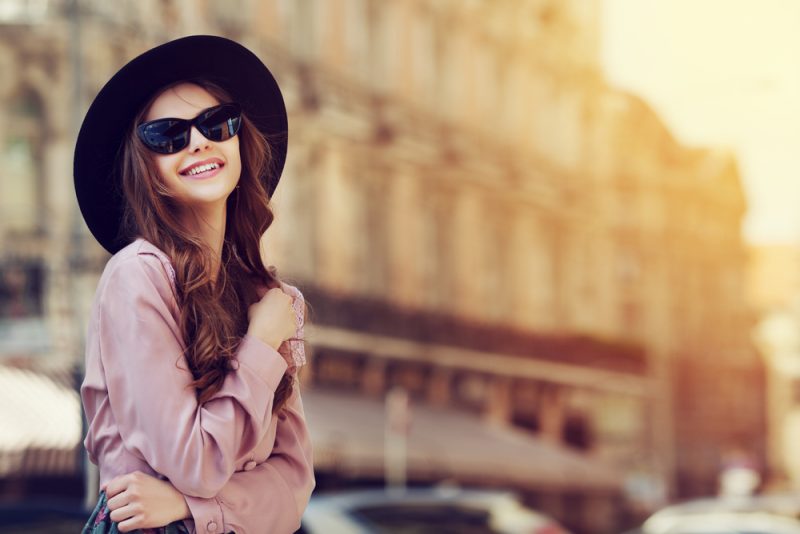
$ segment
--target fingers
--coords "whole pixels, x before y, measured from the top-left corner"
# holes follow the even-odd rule
[[[144,519],[139,516],[135,515],[118,523],[118,528],[119,532],[131,532],[141,528],[144,523]]]
[[[115,496],[125,490],[141,476],[144,474],[139,471],[135,471],[130,473],[118,476],[113,479],[106,484],[106,494],[107,500],[111,500]]]
[[[124,486],[123,490],[107,500],[106,505],[110,511],[109,518],[117,524],[119,532],[132,532],[141,527],[144,523],[145,518],[143,513],[142,504],[134,499],[134,502],[128,502],[133,495],[128,486]],[[113,481],[117,485],[130,483],[135,477],[128,475],[119,476],[107,485],[111,486]]]
[[[283,285],[281,286],[283,287],[274,288],[269,291],[276,291],[283,295],[285,300],[290,301],[292,300],[294,296],[287,286]]]
[[[123,507],[127,505],[130,500],[128,492],[124,491],[107,500],[106,504],[111,511],[114,511]]]
[[[127,497],[127,493],[123,492],[112,500],[107,501],[107,505],[110,511],[109,517],[113,523],[117,523],[118,530],[121,532],[130,532],[142,527],[144,523],[144,517],[142,508],[140,503],[126,503],[122,500]]]
[[[120,522],[128,521],[135,518],[136,515],[142,511],[135,506],[130,504],[127,504],[119,508],[110,512],[109,516],[113,522],[122,523]]]
[[[106,484],[106,497],[110,500],[114,496],[118,494],[123,491],[127,487],[128,483],[127,479],[128,475],[121,475],[113,479]]]
[[[286,283],[281,281],[280,283],[280,287],[283,292],[292,296],[295,296],[295,288],[292,286]]]

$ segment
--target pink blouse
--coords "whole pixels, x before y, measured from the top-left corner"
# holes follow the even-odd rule
[[[219,393],[199,406],[193,388],[187,386],[193,379],[183,354],[185,347],[177,321],[178,309],[174,294],[174,272],[166,254],[141,237],[115,254],[108,262],[100,278],[91,311],[86,340],[86,372],[80,392],[89,427],[84,442],[91,461],[99,466],[101,485],[122,474],[138,470],[167,480],[186,497],[193,519],[183,520],[190,532],[223,533],[233,530],[240,534],[266,531],[280,533],[296,531],[315,485],[311,445],[299,391],[296,385],[284,409],[276,416],[272,415],[273,395],[287,367],[287,361],[279,352],[253,336],[245,335],[239,347],[233,371],[228,374]]]

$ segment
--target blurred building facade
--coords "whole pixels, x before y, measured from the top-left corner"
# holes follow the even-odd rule
[[[775,489],[800,490],[800,460],[795,452],[795,445],[800,437],[800,245],[787,243],[749,247],[749,269],[748,294],[759,319],[754,335],[757,346],[762,352],[767,363],[768,446],[769,484]]]
[[[191,33],[214,33],[238,39],[265,59],[283,88],[290,114],[290,156],[274,201],[277,219],[264,240],[265,257],[303,290],[312,309],[311,364],[303,379],[309,389],[379,399],[393,386],[405,387],[417,409],[449,407],[472,415],[486,427],[553,445],[597,468],[598,483],[492,480],[490,484],[515,486],[578,530],[602,532],[616,529],[615,497],[624,483],[645,509],[671,497],[713,493],[726,451],[746,449],[760,460],[764,455],[763,371],[747,336],[752,323],[742,291],[745,261],[739,229],[745,207],[735,160],[728,154],[680,146],[645,102],[606,86],[599,65],[601,1],[534,0],[509,2],[417,0],[119,1],[10,1],[1,13],[0,62],[6,75],[0,83],[0,146],[11,167],[0,184],[4,322],[17,333],[23,324],[37,335],[21,335],[14,364],[61,369],[82,359],[81,337],[94,288],[106,256],[84,228],[73,199],[71,157],[75,131],[91,98],[119,65],[156,43]],[[320,470],[334,484],[379,474],[340,469],[343,451],[320,448]],[[410,479],[441,478],[442,472],[409,465]],[[598,475],[610,464],[618,471],[617,484]],[[357,423],[359,414],[344,413],[341,425]],[[537,456],[509,459],[534,466]],[[581,517],[567,517],[577,508],[587,510]]]

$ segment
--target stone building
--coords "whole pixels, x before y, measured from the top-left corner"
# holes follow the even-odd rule
[[[276,221],[264,239],[265,258],[302,289],[311,307],[311,363],[304,378],[322,482],[334,486],[382,479],[382,440],[369,440],[370,407],[396,385],[409,392],[415,420],[446,436],[436,443],[410,432],[408,475],[412,483],[453,478],[464,483],[512,487],[580,532],[618,530],[623,488],[635,473],[646,483],[628,497],[647,508],[672,497],[712,492],[725,450],[748,446],[760,458],[764,450],[761,366],[750,346],[742,288],[744,261],[739,229],[745,207],[735,161],[730,155],[680,146],[645,102],[606,86],[599,65],[601,1],[534,0],[505,2],[408,0],[130,1],[11,1],[0,15],[0,65],[13,75],[0,81],[1,123],[22,126],[0,128],[0,148],[13,169],[0,180],[0,262],[4,267],[4,309],[23,309],[7,321],[42,333],[24,338],[27,365],[58,369],[80,362],[87,309],[106,256],[82,226],[71,185],[71,152],[82,113],[105,80],[129,58],[157,43],[189,33],[214,33],[238,39],[264,57],[283,88],[290,115],[290,147],[286,169],[275,197]],[[447,433],[466,414],[466,435],[493,436],[518,455],[497,466],[483,461],[486,453],[465,451],[461,464],[444,461],[459,445]],[[362,438],[375,447],[360,451],[353,445]],[[517,465],[526,477],[513,477]]]
[[[774,489],[797,491],[800,486],[800,463],[794,451],[800,433],[800,335],[800,246],[789,243],[751,246],[749,252],[749,297],[757,311],[759,320],[754,337],[767,362],[768,448],[768,484]]]

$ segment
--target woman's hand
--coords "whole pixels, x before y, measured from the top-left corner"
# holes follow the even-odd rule
[[[248,333],[263,341],[277,350],[283,341],[294,336],[298,326],[295,313],[292,305],[293,297],[285,292],[280,288],[272,288],[265,293],[261,299],[250,306],[248,310],[248,316],[249,324]]]
[[[168,482],[138,471],[113,478],[105,487],[108,507],[111,511],[110,516],[111,520],[118,523],[119,532],[128,532],[138,529],[163,527],[174,521],[190,517],[190,512],[183,495]]]

